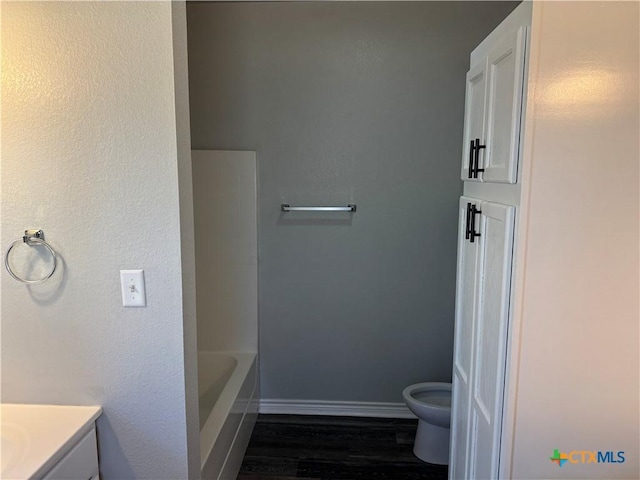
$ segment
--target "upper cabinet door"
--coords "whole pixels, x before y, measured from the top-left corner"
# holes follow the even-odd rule
[[[466,81],[466,89],[465,106],[463,152],[461,178],[465,181],[478,181],[482,180],[478,176],[473,174],[473,168],[475,149],[473,146],[476,141],[480,143],[484,142],[485,116],[485,104],[487,96],[486,88],[487,84],[486,81],[487,63],[485,59],[474,66],[467,72]]]
[[[486,144],[484,149],[480,151],[480,169],[484,170],[481,175],[483,182],[516,183],[518,160],[522,106],[526,35],[527,27],[523,26],[516,31],[502,39],[490,52],[487,59],[487,93],[488,99],[486,103]]]
[[[463,181],[510,183],[517,183],[517,174],[524,81],[525,53],[527,27],[523,26],[503,37],[493,45],[488,54],[472,67],[467,74],[466,88],[462,170],[461,177]]]

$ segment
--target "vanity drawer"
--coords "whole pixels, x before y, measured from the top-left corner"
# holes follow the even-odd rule
[[[89,480],[94,478],[98,478],[98,463],[96,433],[94,426],[43,478],[43,480]]]

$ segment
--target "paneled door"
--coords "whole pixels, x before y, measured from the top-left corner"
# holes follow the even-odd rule
[[[450,479],[487,479],[496,478],[498,473],[508,325],[515,207],[466,197],[462,197],[460,203],[460,220],[455,337],[453,379],[452,423],[450,466]]]
[[[486,148],[480,153],[480,162],[482,171],[481,178],[485,182],[516,183],[523,93],[526,35],[527,27],[523,26],[502,39],[490,52],[487,58],[487,97],[485,125],[486,129]]]
[[[479,230],[479,243],[478,268],[476,278],[476,295],[474,325],[474,338],[469,427],[469,462],[468,479],[488,479],[497,478],[498,473],[505,371],[511,277],[515,207],[483,201],[481,207]]]
[[[479,242],[475,239],[471,243],[470,238],[471,215],[475,208],[480,209],[480,200],[463,196],[460,200],[459,208],[458,252],[454,349],[452,393],[452,407],[449,475],[451,479],[461,479],[466,478],[470,398],[472,371],[476,284],[478,265]]]
[[[498,40],[490,48],[489,53],[471,67],[466,76],[465,112],[461,177],[463,181],[510,183],[516,183],[520,138],[527,31],[527,27],[523,26]]]

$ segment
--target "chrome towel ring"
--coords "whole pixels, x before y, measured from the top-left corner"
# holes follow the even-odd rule
[[[55,273],[57,265],[57,256],[54,250],[44,239],[44,232],[41,230],[30,229],[32,230],[26,230],[22,240],[16,240],[10,245],[6,252],[4,261],[6,269],[12,278],[24,284],[37,284],[42,283],[49,279]],[[12,271],[9,260],[10,254],[13,248],[20,243],[25,243],[30,246],[37,245],[42,245],[49,251],[52,257],[53,261],[52,269],[43,278],[32,280],[22,278]]]

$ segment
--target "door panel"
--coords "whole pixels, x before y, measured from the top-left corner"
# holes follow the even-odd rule
[[[462,196],[460,200],[459,207],[458,253],[456,295],[455,341],[453,369],[451,442],[450,447],[450,469],[449,477],[453,479],[466,478],[466,469],[468,434],[468,416],[470,405],[469,401],[473,350],[473,323],[475,303],[476,275],[478,256],[478,242],[471,243],[466,237],[467,216],[469,203],[480,209],[480,200]]]
[[[489,202],[481,202],[480,234],[476,291],[474,331],[473,365],[470,406],[473,429],[470,433],[471,452],[469,465],[470,469],[468,478],[488,479],[497,477],[499,454],[505,369],[513,241],[515,207]]]
[[[487,65],[486,60],[471,67],[466,76],[466,86],[465,109],[463,143],[463,151],[461,177],[462,181],[480,181],[480,179],[474,179],[469,177],[470,149],[470,143],[477,138],[482,143],[485,137],[484,131],[486,91],[486,77]]]
[[[491,427],[489,422],[487,422],[482,413],[476,410],[471,412],[473,429],[473,437],[469,440],[473,445],[470,456],[469,474],[466,478],[476,480],[488,480],[497,478],[497,472],[492,473],[492,465],[491,444],[483,443],[482,439],[487,438],[491,436]]]
[[[465,239],[467,208],[469,204],[480,206],[480,201],[462,196],[460,202],[459,214],[458,259],[455,331],[454,366],[460,375],[462,381],[466,383],[470,382],[472,355],[474,300],[476,286],[476,275],[478,251],[478,242],[473,243]]]
[[[449,480],[455,480],[467,478],[466,470],[467,460],[468,436],[469,391],[467,382],[461,380],[460,375],[454,368],[452,391],[452,407],[451,430],[449,473]]]
[[[481,174],[484,182],[516,183],[517,177],[517,171],[521,114],[522,106],[526,29],[523,25],[518,31],[507,36],[490,51],[487,61],[486,144],[486,148],[480,152],[480,166],[485,171]]]

